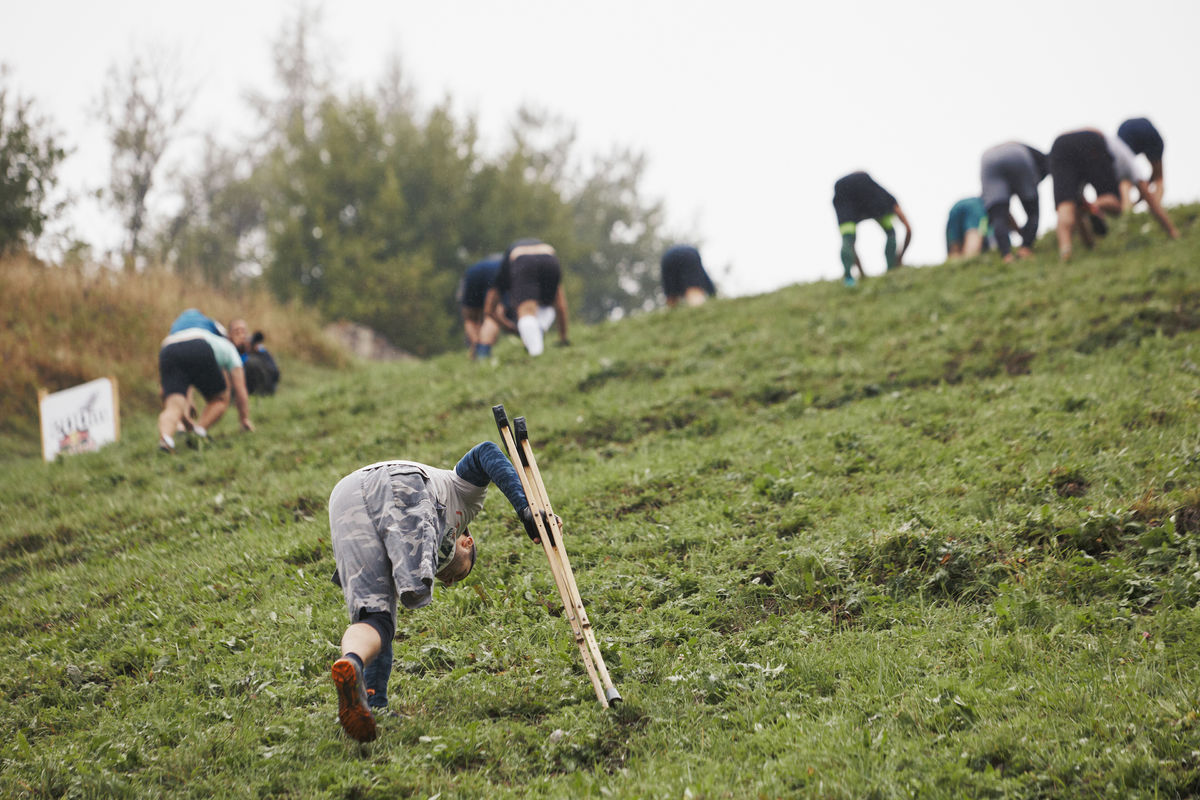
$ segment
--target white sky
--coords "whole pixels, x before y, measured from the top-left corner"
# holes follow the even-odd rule
[[[488,142],[498,144],[522,102],[559,114],[576,124],[582,151],[599,153],[618,143],[644,152],[650,161],[644,189],[666,202],[670,228],[698,236],[706,265],[725,294],[758,293],[792,283],[840,276],[839,240],[831,204],[832,183],[847,171],[866,169],[898,198],[916,229],[909,263],[941,263],[946,214],[956,199],[978,193],[978,156],[989,145],[1016,138],[1045,151],[1062,131],[1088,125],[1111,131],[1127,116],[1148,116],[1165,135],[1167,204],[1200,200],[1200,0],[1062,2],[1058,0],[809,3],[802,0],[513,0],[343,0],[323,7],[323,33],[335,73],[346,85],[374,85],[390,55],[397,53],[422,106],[450,96],[461,118],[474,113]],[[34,100],[75,150],[62,171],[63,184],[80,193],[106,184],[108,155],[102,129],[88,107],[99,95],[106,69],[151,44],[177,51],[187,77],[200,91],[186,122],[190,135],[166,156],[167,165],[179,164],[197,149],[200,131],[215,131],[230,142],[253,118],[242,96],[248,88],[273,92],[270,43],[298,7],[293,0],[214,0],[186,3],[158,0],[0,0],[0,60],[10,68],[9,85]],[[90,203],[82,203],[69,224],[101,250],[118,245],[120,233]],[[859,250],[869,274],[882,272],[882,237],[870,223],[860,227]],[[1049,179],[1042,185],[1042,231],[1053,223]]]

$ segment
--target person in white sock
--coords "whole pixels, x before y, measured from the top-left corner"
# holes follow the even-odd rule
[[[202,437],[207,436],[207,429],[217,422],[229,406],[232,399],[237,408],[241,426],[244,431],[253,431],[249,413],[249,401],[241,359],[234,343],[203,324],[210,321],[198,311],[190,310],[183,314],[161,344],[159,354],[159,370],[163,409],[158,418],[159,449],[169,453],[175,450],[174,434],[181,425]],[[192,421],[188,415],[189,404],[188,393],[192,386],[207,400],[198,420]]]
[[[553,247],[536,239],[523,239],[513,244],[505,254],[485,300],[485,313],[503,327],[518,333],[528,353],[536,357],[544,351],[544,334],[557,321],[560,343],[569,344],[566,300],[561,285],[561,267]],[[516,309],[516,324],[500,313],[500,298],[505,294],[509,295],[509,301]]]
[[[536,315],[527,315],[518,318],[517,327],[520,338],[530,356],[538,356],[544,351],[544,335]]]

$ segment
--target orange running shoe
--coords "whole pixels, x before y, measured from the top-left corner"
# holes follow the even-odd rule
[[[338,693],[338,718],[347,735],[359,742],[370,742],[376,738],[376,722],[368,704],[363,678],[355,662],[344,657],[337,660],[332,667],[332,677]]]

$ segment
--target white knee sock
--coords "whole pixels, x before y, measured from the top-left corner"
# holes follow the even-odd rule
[[[519,318],[517,324],[519,335],[530,356],[538,356],[543,352],[544,344],[543,331],[536,316],[530,315]]]
[[[550,306],[539,306],[537,313],[538,322],[543,332],[548,332],[554,323],[556,318],[556,313],[554,307]]]

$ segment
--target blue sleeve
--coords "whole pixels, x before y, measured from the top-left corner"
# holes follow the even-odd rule
[[[217,335],[221,335],[221,331],[217,327],[214,321],[207,317],[197,309],[189,308],[180,314],[173,322],[169,330],[170,335],[183,330],[193,328],[201,328]]]
[[[461,458],[455,468],[456,475],[476,486],[486,486],[490,482],[495,483],[505,495],[514,509],[518,513],[526,507],[528,503],[519,478],[513,466],[494,442],[486,441],[477,445]]]

